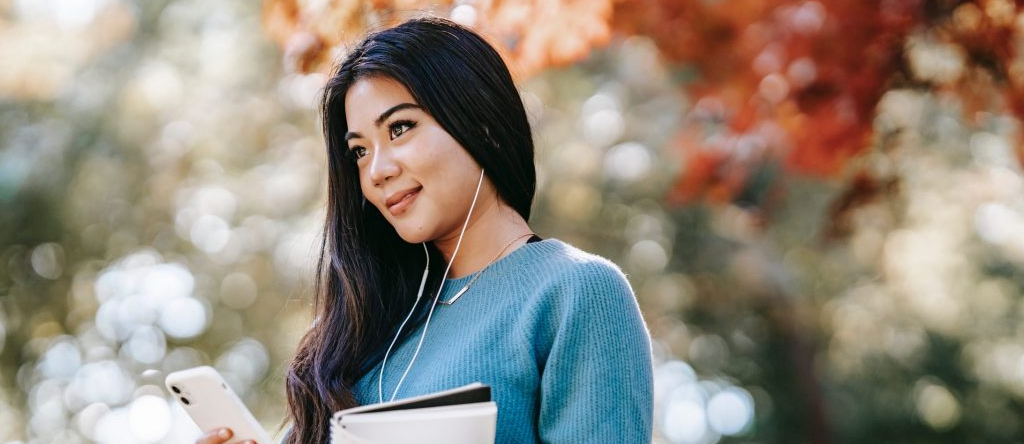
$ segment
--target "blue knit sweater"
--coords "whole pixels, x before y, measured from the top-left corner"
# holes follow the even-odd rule
[[[436,305],[423,346],[395,399],[412,397],[480,381],[492,387],[492,398],[498,406],[496,443],[601,444],[650,443],[652,435],[653,395],[651,341],[630,285],[618,267],[606,259],[585,252],[554,238],[527,244],[490,265],[464,295],[452,306]],[[422,332],[423,326],[391,352],[383,379],[384,401],[389,399],[412,356]],[[357,382],[353,389],[359,404],[377,403],[380,362]],[[471,275],[446,281],[440,300],[448,300],[471,279]]]

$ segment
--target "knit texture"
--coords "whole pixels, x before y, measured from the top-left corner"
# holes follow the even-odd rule
[[[606,259],[580,250],[557,239],[549,239],[524,245],[487,267],[470,289],[452,306],[436,305],[420,352],[398,392],[396,400],[449,389],[477,381],[490,385],[498,408],[496,444],[546,443],[551,444],[650,443],[652,438],[653,393],[652,360],[650,338],[631,287],[618,267]],[[411,359],[423,330],[423,326],[391,351],[383,377],[383,398],[388,401]],[[379,402],[378,381],[380,362],[358,381],[353,390],[360,405]],[[440,300],[448,300],[473,278],[469,276],[446,280]]]

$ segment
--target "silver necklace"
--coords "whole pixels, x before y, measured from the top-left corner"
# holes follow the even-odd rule
[[[439,301],[440,304],[445,305],[451,305],[457,301],[460,297],[468,291],[468,290],[484,271],[492,264],[515,242],[527,236],[533,235],[535,233],[530,232],[517,237],[508,242],[485,266],[475,273],[468,283],[463,287],[451,298],[445,301]]]

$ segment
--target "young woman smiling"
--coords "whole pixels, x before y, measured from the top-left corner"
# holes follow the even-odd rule
[[[650,443],[652,424],[652,361],[649,335],[628,282],[615,264],[555,239],[540,239],[528,225],[536,184],[533,142],[524,107],[508,70],[497,52],[475,32],[443,19],[425,18],[373,33],[348,53],[324,88],[321,106],[329,165],[327,211],[314,306],[316,320],[301,342],[286,377],[290,428],[282,443],[327,443],[330,414],[344,408],[425,394],[479,381],[489,385],[498,408],[497,443]],[[204,444],[225,442],[213,432],[199,441]]]

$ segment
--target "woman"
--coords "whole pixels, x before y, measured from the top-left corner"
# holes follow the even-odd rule
[[[291,427],[283,443],[326,443],[330,414],[344,408],[420,395],[480,381],[491,386],[498,408],[497,443],[647,443],[652,439],[652,363],[649,337],[628,282],[615,264],[554,239],[539,239],[527,225],[536,182],[531,133],[524,108],[506,66],[496,51],[474,32],[441,18],[415,19],[368,36],[348,54],[324,89],[321,105],[329,165],[327,216],[315,300],[316,321],[303,338],[286,377]],[[199,443],[225,442],[213,433]]]

